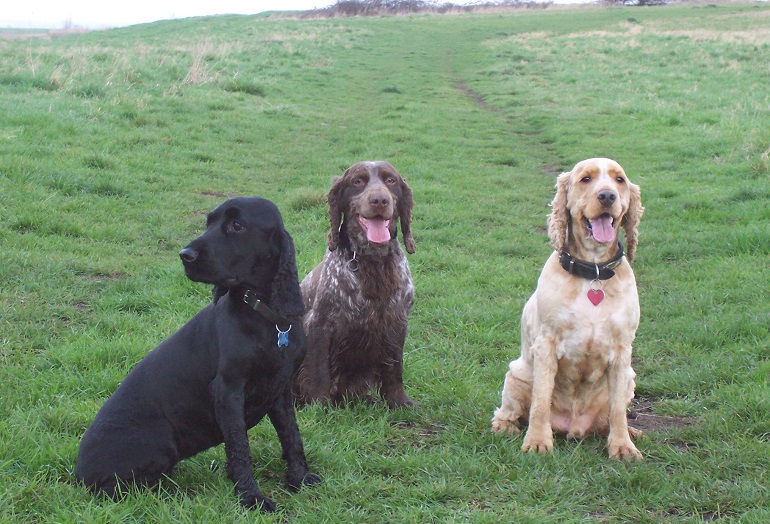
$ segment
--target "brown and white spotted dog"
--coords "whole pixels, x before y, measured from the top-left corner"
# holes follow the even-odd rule
[[[403,351],[407,330],[407,323],[414,299],[414,286],[407,260],[397,238],[397,225],[399,221],[407,253],[414,253],[415,246],[410,227],[413,202],[412,191],[393,166],[385,161],[367,161],[354,164],[340,177],[335,177],[328,198],[331,227],[328,237],[328,249],[322,262],[309,273],[300,284],[307,313],[304,321],[308,351],[295,380],[295,394],[301,402],[319,402],[339,405],[355,397],[366,396],[370,389],[376,388],[391,408],[412,404],[403,387]]]

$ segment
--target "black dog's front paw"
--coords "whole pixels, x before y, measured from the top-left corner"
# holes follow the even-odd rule
[[[286,482],[289,489],[295,492],[299,490],[303,485],[311,486],[312,485],[320,484],[322,480],[319,476],[313,473],[309,472],[305,472],[301,477],[299,475],[287,476]]]
[[[320,484],[322,481],[321,477],[313,473],[308,472],[302,480],[302,484],[310,486],[313,485]]]
[[[240,499],[241,505],[246,508],[251,510],[258,509],[265,512],[276,512],[276,504],[271,500],[259,494],[242,493]]]

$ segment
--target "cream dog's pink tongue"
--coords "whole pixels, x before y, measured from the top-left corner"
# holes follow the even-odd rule
[[[367,238],[370,242],[381,243],[389,242],[391,239],[390,232],[388,228],[391,220],[387,220],[375,218],[368,219],[361,217],[359,217],[363,227],[367,234]]]
[[[597,242],[604,243],[612,242],[615,236],[615,232],[612,225],[613,219],[608,215],[603,215],[590,221],[592,231],[592,235]]]

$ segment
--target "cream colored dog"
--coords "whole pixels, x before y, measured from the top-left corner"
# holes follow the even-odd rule
[[[543,268],[536,290],[524,307],[521,322],[521,356],[510,363],[502,393],[502,406],[495,411],[492,421],[493,431],[517,434],[521,422],[529,425],[522,447],[524,451],[549,452],[553,447],[553,430],[566,433],[568,438],[580,438],[589,433],[605,435],[610,458],[639,460],[643,457],[630,439],[640,432],[628,427],[626,411],[634,394],[635,374],[631,366],[632,346],[640,315],[636,283],[630,264],[637,246],[637,227],[643,212],[639,187],[631,183],[620,165],[606,157],[580,161],[571,171],[558,176],[557,190],[548,219],[548,232],[554,251]],[[622,226],[628,247],[625,255],[617,234]]]

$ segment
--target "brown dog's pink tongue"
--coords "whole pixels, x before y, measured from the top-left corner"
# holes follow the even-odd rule
[[[612,242],[615,236],[615,232],[612,226],[612,218],[608,215],[603,215],[600,217],[590,221],[593,237],[597,242],[604,243]]]
[[[381,243],[389,242],[391,239],[390,232],[388,228],[390,221],[382,219],[364,219],[367,237],[370,242]]]

